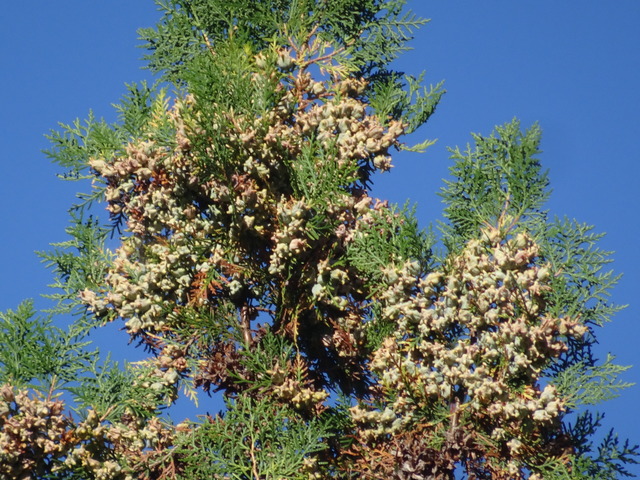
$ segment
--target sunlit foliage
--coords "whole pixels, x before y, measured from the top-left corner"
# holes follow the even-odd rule
[[[390,171],[394,151],[423,151],[432,142],[407,147],[402,138],[428,121],[442,94],[441,86],[422,87],[422,80],[393,71],[388,67],[423,21],[404,9],[404,1],[355,0],[195,0],[186,2],[157,1],[164,15],[156,28],[142,30],[150,68],[162,78],[158,87],[132,84],[118,109],[121,121],[111,126],[92,117],[52,133],[50,157],[66,170],[65,177],[90,184],[71,211],[70,239],[41,254],[56,274],[55,313],[76,315],[69,331],[58,330],[26,305],[2,315],[2,341],[11,347],[0,352],[0,473],[8,478],[185,479],[559,479],[618,478],[635,459],[636,448],[607,435],[600,448],[590,446],[600,420],[583,407],[610,398],[626,385],[616,378],[624,369],[609,359],[599,364],[591,352],[597,329],[618,309],[605,296],[618,278],[602,269],[609,260],[585,225],[548,219],[543,207],[549,182],[538,161],[540,130],[535,126],[523,132],[516,120],[496,129],[490,137],[474,136],[475,147],[452,150],[452,175],[441,192],[446,205],[441,239],[421,229],[412,211],[372,196],[372,175]],[[149,355],[144,361],[120,366],[87,349],[87,340],[109,322],[118,322]],[[183,394],[205,405],[214,394],[224,397],[226,408],[218,414],[174,424],[160,414]]]

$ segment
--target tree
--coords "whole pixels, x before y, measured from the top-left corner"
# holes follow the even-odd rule
[[[628,475],[624,465],[635,462],[636,448],[610,434],[592,446],[600,418],[587,408],[613,396],[626,385],[616,378],[624,369],[610,358],[599,363],[591,351],[596,332],[618,308],[606,300],[618,277],[603,270],[609,260],[591,227],[569,220],[549,219],[544,209],[548,180],[538,160],[540,132],[536,125],[523,132],[515,120],[486,137],[474,135],[474,147],[452,150],[452,178],[442,190],[446,219],[440,239],[420,228],[411,210],[370,197],[373,173],[389,171],[393,149],[425,150],[430,141],[409,148],[400,140],[429,120],[443,91],[440,85],[424,88],[421,80],[392,70],[390,64],[423,21],[405,10],[402,0],[274,0],[270,2],[194,0],[187,2],[158,1],[165,14],[156,28],[140,32],[149,50],[149,67],[161,77],[158,85],[131,85],[119,108],[120,121],[112,126],[91,117],[52,134],[50,157],[67,171],[66,178],[92,184],[72,209],[68,240],[41,254],[56,274],[55,314],[76,316],[68,332],[55,328],[48,317],[38,318],[28,302],[2,315],[1,350],[0,473],[8,478],[238,478],[561,479],[612,478]],[[146,361],[120,366],[90,350],[87,337],[104,323],[122,321],[132,338],[150,354]],[[174,425],[160,414],[182,393],[202,401],[220,391],[227,406],[220,414]]]

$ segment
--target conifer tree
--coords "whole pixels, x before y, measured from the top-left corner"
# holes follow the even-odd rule
[[[0,427],[0,477],[20,479],[455,479],[615,479],[630,475],[625,466],[636,461],[637,448],[609,433],[594,447],[600,416],[589,409],[626,388],[613,357],[601,362],[591,353],[597,331],[618,309],[606,296],[618,277],[603,269],[610,260],[589,225],[547,216],[548,179],[539,161],[540,128],[521,129],[516,120],[499,127],[489,136],[473,135],[473,146],[452,150],[451,178],[441,191],[446,214],[439,238],[421,229],[412,211],[372,197],[372,175],[390,170],[394,150],[424,151],[431,142],[408,147],[401,139],[428,121],[443,93],[442,86],[424,87],[421,80],[393,70],[389,63],[405,50],[414,30],[426,22],[406,9],[403,0],[156,0],[163,16],[155,28],[142,30],[149,68],[159,76],[158,85],[131,85],[118,108],[120,119],[113,125],[88,117],[51,134],[50,158],[87,188],[71,211],[69,239],[40,254],[55,274],[54,313],[75,319],[67,331],[54,327],[50,317],[39,317],[28,302],[0,316]],[[91,335],[108,322],[119,322],[148,355],[145,361],[120,366],[90,348]],[[221,395],[226,407],[221,412],[173,424],[162,412],[184,394],[205,406]]]

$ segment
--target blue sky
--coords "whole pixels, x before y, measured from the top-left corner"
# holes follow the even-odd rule
[[[379,177],[373,194],[402,203],[408,198],[418,203],[418,215],[424,225],[440,217],[442,205],[436,193],[450,165],[446,147],[467,144],[470,132],[489,134],[494,126],[518,117],[526,127],[537,120],[543,129],[542,164],[549,169],[553,192],[549,206],[552,213],[577,218],[607,233],[601,247],[615,251],[613,268],[625,275],[611,297],[615,303],[631,305],[599,333],[601,357],[612,351],[620,363],[637,365],[624,379],[640,383],[640,294],[640,256],[638,252],[640,233],[640,150],[635,143],[640,130],[640,3],[636,0],[564,2],[540,0],[535,2],[415,0],[409,3],[414,11],[433,20],[418,33],[410,51],[396,65],[412,75],[427,69],[426,82],[436,83],[444,78],[447,92],[432,120],[418,135],[439,140],[425,155],[398,154],[393,172]],[[66,211],[79,185],[55,180],[56,170],[40,151],[48,146],[44,135],[60,121],[69,122],[93,109],[97,116],[115,120],[112,106],[124,92],[124,83],[150,78],[140,59],[136,28],[153,25],[158,16],[152,0],[130,0],[45,2],[31,0],[3,5],[3,27],[0,31],[0,91],[4,93],[0,118],[0,160],[4,169],[0,179],[1,258],[0,309],[15,308],[23,298],[37,298],[52,279],[33,252],[46,249],[49,242],[65,240]],[[640,442],[640,387],[634,387],[601,408],[607,413],[606,426],[615,426],[621,436]],[[99,337],[102,348],[115,350],[121,356],[132,355],[121,347],[127,340],[113,329]]]

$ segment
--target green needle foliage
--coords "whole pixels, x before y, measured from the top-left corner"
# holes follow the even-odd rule
[[[427,122],[443,94],[442,85],[423,86],[423,75],[409,76],[391,69],[390,62],[404,51],[415,30],[427,22],[406,9],[404,0],[193,0],[176,2],[156,0],[162,14],[157,27],[141,30],[149,69],[158,75],[159,85],[128,85],[113,125],[89,116],[51,133],[49,157],[85,188],[70,211],[68,239],[39,254],[54,273],[53,313],[73,318],[68,332],[57,328],[27,303],[0,316],[0,477],[15,479],[381,479],[613,479],[630,475],[627,466],[636,462],[638,447],[599,431],[601,416],[590,409],[630,386],[618,378],[628,368],[592,355],[597,332],[619,308],[607,299],[618,277],[604,269],[611,253],[600,250],[591,227],[569,220],[550,220],[544,208],[549,181],[539,161],[540,130],[536,125],[523,132],[515,119],[488,136],[473,135],[474,147],[452,150],[451,176],[442,190],[445,220],[439,236],[421,226],[412,211],[370,196],[373,173],[389,171],[395,150],[424,151],[433,141],[407,146],[401,139]],[[91,336],[109,322],[117,322],[148,355],[145,360],[120,366],[88,349]],[[164,412],[182,395],[211,410],[224,399],[223,411],[174,424]],[[433,247],[440,240],[446,251],[434,256]]]
[[[455,180],[445,182],[446,187],[442,190],[441,195],[446,205],[445,213],[448,223],[445,227],[445,240],[450,249],[477,236],[477,231],[483,227],[501,224],[510,229],[512,224],[525,231],[533,231],[544,221],[545,213],[542,209],[548,197],[548,179],[537,158],[541,136],[541,129],[536,125],[522,133],[518,120],[496,128],[496,132],[486,138],[476,134],[472,135],[477,145],[473,151],[469,145],[464,153],[458,148],[451,150],[454,165],[449,169]]]
[[[239,397],[236,401],[228,403],[224,417],[211,418],[200,424],[184,425],[185,429],[189,426],[189,433],[180,437],[176,447],[176,454],[182,456],[186,465],[183,476],[187,478],[231,478],[235,479],[260,478],[277,480],[281,478],[294,479],[306,479],[318,470],[316,454],[326,449],[322,439],[325,435],[324,427],[320,421],[305,421],[296,413],[266,400],[251,401],[246,397]]]
[[[85,350],[90,342],[79,341],[77,337],[54,326],[50,318],[37,316],[32,301],[25,301],[14,311],[10,310],[0,314],[0,378],[16,387],[29,387],[46,392],[53,388],[60,388],[78,379],[88,363],[92,361],[93,354]]]

